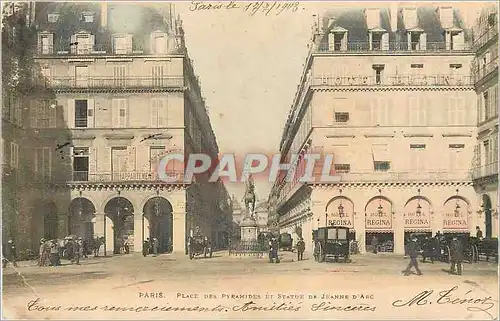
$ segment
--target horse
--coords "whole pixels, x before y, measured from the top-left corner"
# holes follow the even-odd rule
[[[90,240],[90,247],[93,253],[94,257],[98,257],[99,255],[99,251],[101,247],[104,243],[105,239],[104,237],[97,237],[95,238]]]
[[[254,213],[256,199],[254,191],[251,189],[249,189],[245,194],[244,198],[245,208],[251,210],[251,213]],[[249,206],[250,204],[251,206],[251,207]]]

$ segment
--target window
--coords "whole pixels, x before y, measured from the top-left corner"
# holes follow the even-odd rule
[[[151,101],[151,108],[150,112],[151,120],[151,127],[163,127],[167,126],[167,110],[166,101],[165,99],[157,98],[153,98]]]
[[[17,169],[19,166],[19,146],[17,143],[13,142],[11,142],[10,149],[10,166],[13,168]]]
[[[150,149],[150,167],[151,173],[157,173],[159,164],[161,160],[161,158],[165,155],[166,151],[165,150],[165,146],[151,146]]]
[[[114,42],[115,54],[127,54],[132,52],[132,38],[129,36],[118,36],[114,37]]]
[[[387,97],[375,97],[371,102],[371,123],[376,126],[387,125],[389,120],[389,101]]]
[[[153,53],[158,54],[166,54],[167,52],[167,37],[165,33],[155,33],[154,32],[152,42],[153,40]]]
[[[127,104],[127,100],[125,99],[113,99],[112,102],[112,107],[113,127],[116,128],[123,128],[127,127],[128,119]]]
[[[426,124],[426,110],[424,105],[423,107],[423,100],[418,97],[409,97],[408,107],[409,109],[409,125],[412,126],[425,126]]]
[[[465,98],[463,97],[449,97],[449,104],[448,115],[449,125],[464,125],[466,120],[465,117],[466,110],[465,109]]]
[[[73,150],[73,181],[88,181],[89,163],[89,147],[74,147]]]
[[[56,128],[56,119],[57,101],[47,100],[36,100],[33,105],[30,109],[30,128]]]
[[[488,120],[490,116],[490,105],[489,92],[487,91],[486,90],[483,94],[483,98],[484,116],[484,120]]]
[[[51,23],[55,23],[57,22],[59,18],[59,14],[57,13],[49,13],[48,16],[48,22]]]
[[[374,69],[375,73],[375,83],[377,84],[381,84],[382,82],[383,71],[385,66],[383,65],[373,65],[372,68]]]
[[[373,50],[381,50],[382,48],[382,42],[383,34],[378,32],[377,33],[371,32],[372,36],[371,41],[372,39],[371,48]]]
[[[413,171],[419,172],[425,170],[425,151],[426,145],[424,144],[410,144],[410,170]]]
[[[335,122],[348,122],[349,118],[349,113],[347,112],[335,112]]]
[[[419,68],[420,69],[424,67],[424,65],[422,64],[411,64],[411,68]]]
[[[462,64],[451,64],[448,66],[452,69],[460,69],[462,66]]]
[[[94,14],[91,12],[83,12],[82,15],[82,21],[88,23],[90,23],[94,21]]]
[[[338,173],[349,173],[350,171],[350,164],[334,164],[335,172]]]
[[[164,78],[164,66],[153,66],[152,69],[152,86],[157,87],[161,87],[163,86]]]
[[[76,87],[87,87],[88,85],[89,75],[88,66],[75,66],[75,75]]]
[[[490,141],[489,140],[485,140],[483,143],[485,154],[484,152],[485,158],[485,164],[487,165],[492,163],[493,161],[493,147]]]
[[[92,45],[91,36],[88,34],[81,34],[75,36],[75,40],[72,47],[76,47],[76,53],[80,55],[83,54],[90,54],[92,49]]]
[[[113,76],[114,86],[117,87],[125,87],[126,83],[126,66],[113,66]]]
[[[410,33],[411,43],[411,50],[422,50],[420,45],[421,39],[421,34],[417,32],[412,32]]]
[[[112,165],[113,179],[116,180],[120,180],[121,175],[118,174],[120,173],[127,172],[128,170],[128,152],[126,147],[113,147],[112,150]]]
[[[376,171],[380,171],[385,172],[390,170],[390,162],[388,161],[374,161],[374,170]]]
[[[449,147],[450,156],[449,167],[449,171],[465,170],[467,166],[464,166],[464,158],[463,156],[464,144],[450,144]]]
[[[35,172],[37,173],[43,178],[47,179],[51,177],[51,151],[52,151],[51,147],[43,147],[41,148],[36,148],[35,151]]]
[[[86,100],[75,100],[75,127],[78,128],[84,128],[88,126],[88,101]]]
[[[48,55],[52,54],[53,48],[53,38],[52,34],[43,34],[41,35],[40,36],[40,40],[41,50],[40,50],[42,55]]]

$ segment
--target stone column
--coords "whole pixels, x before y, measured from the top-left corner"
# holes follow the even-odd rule
[[[180,253],[185,253],[186,249],[186,240],[188,233],[186,225],[186,211],[184,195],[181,195],[184,197],[177,199],[174,205],[173,214],[173,229],[172,234],[173,252]]]
[[[142,248],[144,237],[143,228],[144,230],[143,217],[144,217],[142,213],[135,213],[134,216],[134,236],[133,247],[134,245],[133,251],[136,252],[142,252]]]
[[[364,212],[354,212],[353,215],[354,223],[353,221],[355,231],[356,233],[356,240],[358,243],[358,245],[360,253],[365,253],[366,251],[366,241],[365,216]]]
[[[113,230],[114,225],[112,220],[104,214],[104,226],[105,236],[106,240],[105,241],[106,255],[112,255],[114,251],[114,228]]]
[[[94,227],[94,237],[104,237],[105,235],[105,217],[104,213],[95,213],[95,217],[94,222],[95,220]],[[99,254],[100,256],[104,255],[104,246],[102,246],[99,250]]]
[[[444,214],[442,209],[438,210],[435,210],[433,214],[431,216],[431,225],[433,234],[434,236],[437,231],[441,231],[442,234],[443,232],[443,220]]]
[[[392,209],[394,210],[392,221],[393,219],[394,242],[394,253],[403,255],[404,253],[404,211],[405,209],[401,207],[396,207]]]

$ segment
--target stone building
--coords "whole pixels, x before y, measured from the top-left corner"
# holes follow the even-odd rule
[[[477,138],[478,142],[476,148],[474,165],[472,171],[474,186],[478,194],[478,202],[481,206],[478,212],[482,224],[484,220],[484,228],[483,233],[485,237],[497,236],[498,213],[498,97],[498,5],[491,5],[481,12],[474,30],[474,48],[476,55],[473,65],[472,74],[477,96],[477,123],[478,129]]]
[[[484,226],[477,213],[479,205],[469,174],[476,142],[476,95],[470,73],[474,53],[470,45],[470,35],[451,7],[416,7],[402,5],[398,7],[330,12],[314,22],[312,41],[299,86],[287,120],[280,145],[282,163],[290,163],[294,155],[299,155],[291,173],[281,173],[274,184],[269,199],[272,216],[278,215],[280,232],[293,233],[296,226],[301,226],[308,251],[313,249],[311,231],[325,225],[349,226],[352,230],[351,238],[359,242],[361,250],[376,236],[388,251],[403,253],[405,238],[412,233],[467,233],[475,231],[475,225]],[[304,154],[308,153],[334,154],[331,174],[337,175],[338,181],[301,183],[297,180],[305,173]],[[321,172],[322,163],[318,161],[313,172]]]
[[[70,133],[64,147],[71,155],[72,178],[63,182],[71,189],[71,202],[68,207],[59,208],[59,221],[63,222],[66,233],[79,235],[85,238],[105,237],[105,254],[123,253],[125,243],[129,244],[131,251],[140,252],[144,238],[158,238],[161,252],[185,251],[187,237],[198,226],[204,235],[211,236],[221,215],[221,204],[228,201],[215,197],[221,183],[207,183],[209,173],[196,176],[193,183],[183,182],[184,164],[180,161],[170,161],[165,168],[158,169],[160,160],[166,153],[203,153],[216,159],[218,147],[198,80],[184,42],[184,32],[180,18],[175,16],[175,7],[170,4],[159,5],[155,8],[141,4],[104,2],[100,3],[65,3],[39,3],[36,10],[37,40],[36,58],[47,81],[42,85],[56,93],[57,105],[63,109],[64,123]],[[166,171],[167,175],[176,177],[175,182],[167,183],[159,179],[159,171]]]
[[[40,239],[44,237],[48,239],[55,238],[63,232],[62,226],[55,204],[69,204],[69,188],[56,186],[56,179],[67,178],[70,170],[66,161],[70,156],[64,151],[57,149],[56,143],[67,140],[68,132],[63,123],[62,110],[55,104],[53,91],[36,89],[37,81],[44,81],[40,68],[34,59],[33,47],[36,42],[36,34],[34,26],[35,2],[10,2],[2,4],[2,90],[3,94],[1,154],[2,164],[2,240],[4,245],[10,238],[15,242],[19,259],[31,259],[30,253],[37,253]],[[31,111],[37,111],[36,117],[30,119]],[[55,123],[61,124],[58,128],[53,127]]]

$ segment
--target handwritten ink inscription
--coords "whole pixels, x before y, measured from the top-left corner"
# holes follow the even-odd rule
[[[404,308],[414,306],[428,306],[434,303],[440,305],[444,305],[467,306],[467,311],[474,312],[482,312],[493,318],[490,312],[495,306],[496,301],[490,296],[474,296],[471,290],[467,291],[466,293],[461,295],[457,292],[458,286],[455,286],[449,289],[441,291],[434,295],[434,290],[426,290],[419,293],[407,300],[397,300],[392,303],[392,306],[398,308]]]
[[[300,2],[296,1],[254,1],[246,3],[232,1],[228,2],[214,2],[196,1],[192,1],[189,7],[189,11],[206,11],[229,10],[240,10],[252,16],[259,14],[267,16],[272,14],[277,16],[285,12],[297,12],[300,8]]]

